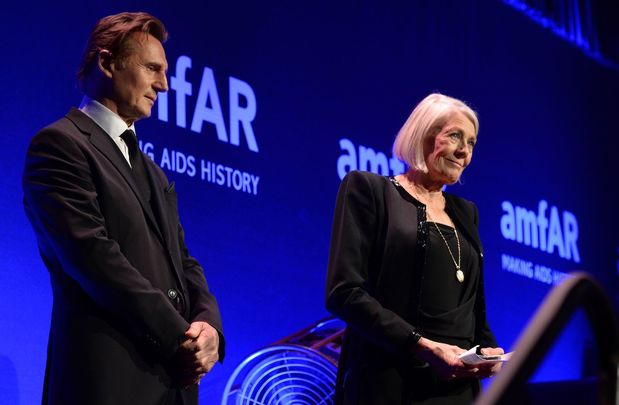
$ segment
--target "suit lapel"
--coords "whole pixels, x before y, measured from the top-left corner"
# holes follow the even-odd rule
[[[182,274],[182,264],[176,262],[170,255],[174,250],[169,244],[171,240],[170,229],[170,220],[168,213],[166,198],[166,194],[171,187],[169,184],[164,192],[155,168],[155,164],[147,157],[143,155],[144,165],[151,187],[151,199],[154,212],[163,235],[163,245],[170,259],[170,263],[184,299],[185,303],[189,303],[189,297],[187,291],[187,284]],[[186,316],[188,316],[189,304],[185,305]]]
[[[165,242],[151,208],[150,204],[142,195],[138,188],[129,165],[120,151],[108,134],[103,131],[98,125],[82,112],[74,108],[67,114],[67,118],[73,122],[82,132],[90,135],[90,142],[110,161],[127,183],[135,196],[138,200],[144,212],[147,219],[153,228],[155,233],[164,245]]]
[[[165,198],[163,192],[162,187],[158,180],[158,177],[153,168],[154,163],[149,161],[148,157],[143,155],[144,166],[151,188],[151,194],[152,208],[160,228],[163,240],[165,246],[169,249],[168,243],[170,239],[168,228],[169,219],[167,214]]]

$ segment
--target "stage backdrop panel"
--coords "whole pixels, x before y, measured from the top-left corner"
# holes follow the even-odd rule
[[[326,2],[151,2],[127,1],[102,4],[23,2],[5,9],[0,34],[3,44],[0,150],[3,164],[2,209],[0,304],[4,333],[0,334],[0,403],[30,404],[40,402],[52,299],[48,276],[39,258],[34,237],[22,209],[20,178],[27,144],[34,133],[81,102],[73,78],[89,30],[99,17],[126,10],[146,10],[163,19],[171,33],[166,49],[169,65],[170,93],[159,97],[151,118],[136,124],[141,145],[175,182],[189,251],[203,264],[207,278],[220,303],[228,347],[225,365],[218,365],[200,387],[203,404],[218,403],[230,373],[247,355],[327,315],[323,295],[333,204],[341,177],[350,169],[369,170],[392,176],[405,169],[391,154],[392,140],[415,104],[435,90],[468,101],[479,113],[481,128],[473,161],[460,183],[448,190],[475,202],[481,211],[480,230],[485,249],[488,316],[500,343],[509,349],[551,287],[572,270],[584,270],[598,278],[617,303],[619,241],[616,184],[618,139],[615,135],[619,78],[617,71],[586,56],[581,50],[500,1]],[[586,376],[591,365],[579,358],[594,350],[585,317],[577,316],[534,379],[541,381],[576,379]]]

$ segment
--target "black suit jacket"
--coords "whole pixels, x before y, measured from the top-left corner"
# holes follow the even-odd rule
[[[177,349],[190,322],[206,321],[220,332],[220,360],[224,357],[222,328],[217,301],[209,291],[201,266],[188,254],[178,216],[175,184],[169,184],[163,171],[143,154],[151,189],[151,202],[139,193],[128,164],[110,137],[80,110],[72,109],[65,117],[40,131],[33,139],[27,153],[23,179],[25,209],[35,231],[41,256],[50,273],[54,299],[50,331],[43,403],[71,404],[158,404],[179,394],[173,386],[168,362]],[[182,392],[187,404],[197,402],[197,389]]]
[[[388,178],[371,173],[352,171],[343,179],[337,197],[331,241],[326,290],[326,305],[331,312],[346,322],[348,327],[339,361],[338,378],[336,390],[336,404],[405,404],[413,382],[412,372],[420,362],[411,356],[411,334],[417,327],[425,250],[419,212],[424,206],[412,197],[401,187],[396,187]],[[471,202],[446,193],[448,214],[479,255],[480,274],[483,274],[483,253],[477,229],[477,209]],[[475,304],[475,343],[484,346],[497,346],[486,321],[482,277],[480,277]]]

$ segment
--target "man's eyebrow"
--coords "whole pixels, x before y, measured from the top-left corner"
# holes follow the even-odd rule
[[[160,62],[152,61],[150,62],[146,62],[145,65],[148,66],[152,66],[158,69],[159,70],[163,70],[167,73],[168,70],[167,65],[165,69],[164,68],[164,64]]]

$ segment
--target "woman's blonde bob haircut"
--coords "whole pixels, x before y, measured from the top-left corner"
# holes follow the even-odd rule
[[[477,114],[468,106],[463,102],[457,99],[437,93],[433,93],[424,98],[414,109],[400,130],[394,142],[393,149],[394,156],[407,163],[411,169],[426,172],[428,171],[425,160],[424,153],[424,142],[428,137],[438,134],[454,112],[460,111],[473,123],[476,136],[479,129],[479,125]]]

